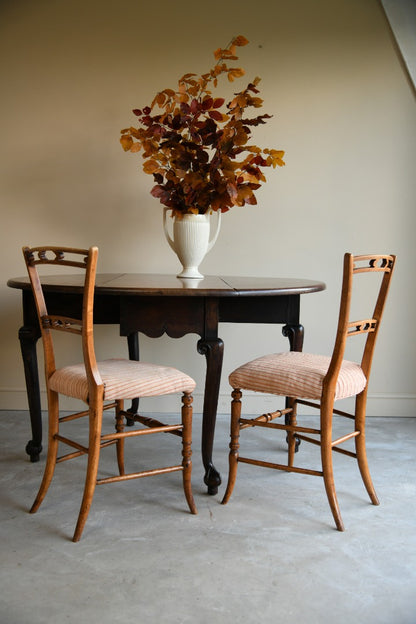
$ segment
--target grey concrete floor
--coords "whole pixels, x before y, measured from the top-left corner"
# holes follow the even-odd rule
[[[227,507],[220,504],[224,483],[216,497],[206,495],[199,451],[200,416],[195,416],[193,488],[199,515],[188,514],[178,473],[98,487],[81,543],[70,542],[80,503],[85,464],[84,458],[58,466],[49,494],[36,515],[27,514],[43,473],[44,459],[31,465],[23,449],[29,436],[28,413],[4,411],[0,413],[1,451],[1,596],[0,619],[1,624],[87,623],[194,624],[250,623],[349,624],[416,624],[416,498],[415,461],[416,419],[369,418],[367,438],[370,466],[381,506],[371,506],[353,460],[337,455],[334,460],[338,496],[346,529],[345,533],[335,531],[321,478],[277,472],[241,464],[234,494]],[[131,441],[126,450],[132,470],[142,461],[176,461],[178,438],[166,435]],[[259,447],[259,435],[265,452],[283,462],[285,443],[281,437],[272,440],[266,432],[244,434],[245,448]],[[216,430],[215,463],[226,481],[227,472],[228,418],[220,415]],[[114,468],[114,447],[102,454],[101,472],[105,474]],[[303,443],[299,454],[317,463],[319,449]]]

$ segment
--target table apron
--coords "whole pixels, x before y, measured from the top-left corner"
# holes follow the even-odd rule
[[[190,333],[196,333],[202,337],[204,333],[207,299],[200,297],[187,298],[183,297],[159,297],[121,296],[120,301],[120,314],[119,318],[120,328],[120,335],[127,336],[139,331],[150,337],[159,337],[165,334],[173,338],[179,338]]]
[[[219,304],[219,322],[244,323],[257,323],[298,324],[300,311],[300,295],[285,295],[283,296],[241,296],[233,298],[220,299]]]
[[[196,333],[202,338],[216,338],[218,329],[218,323],[270,323],[294,325],[299,324],[300,306],[300,295],[213,297],[182,297],[116,296],[96,294],[94,305],[94,324],[120,324],[120,335],[127,336],[139,331],[151,337],[158,337],[166,333],[171,337],[178,338],[190,333]],[[61,314],[64,302],[66,315],[76,318],[81,318],[82,310],[82,294],[46,292],[45,297],[49,314]],[[31,291],[23,291],[24,325],[38,327],[38,322],[33,297]]]

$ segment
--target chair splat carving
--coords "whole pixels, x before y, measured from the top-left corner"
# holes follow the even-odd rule
[[[26,262],[29,266],[34,266],[42,264],[47,264],[65,266],[77,267],[86,269],[88,264],[89,250],[66,247],[46,246],[41,247],[25,248],[23,252],[25,256]],[[81,261],[80,256],[84,256]]]

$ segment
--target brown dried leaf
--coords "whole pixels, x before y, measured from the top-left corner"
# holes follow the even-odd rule
[[[156,98],[155,98],[158,105],[158,106],[162,108],[166,100],[166,94],[162,92],[161,92],[157,94]]]
[[[223,120],[223,116],[221,112],[215,110],[211,110],[207,112],[210,118],[215,120],[216,121],[222,122]]]

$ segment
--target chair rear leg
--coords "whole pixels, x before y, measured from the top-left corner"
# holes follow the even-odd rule
[[[83,497],[76,526],[72,541],[77,543],[80,539],[89,514],[96,485],[99,461],[101,442],[101,434],[103,410],[102,405],[98,407],[96,401],[92,400],[90,405],[89,424],[90,429],[89,438],[89,446],[87,470]]]
[[[241,398],[242,394],[239,389],[235,389],[232,394],[233,399],[231,405],[231,438],[229,448],[230,448],[229,457],[229,472],[226,490],[221,504],[226,504],[232,495],[237,475],[239,448],[239,443],[240,425],[239,421],[241,416]]]
[[[48,393],[48,416],[49,420],[48,431],[48,448],[46,462],[42,481],[36,498],[30,510],[30,513],[34,513],[37,511],[46,495],[52,480],[54,473],[56,464],[59,442],[55,437],[59,431],[59,395],[56,393],[49,390]]]
[[[183,469],[182,473],[183,477],[183,486],[186,499],[189,507],[192,514],[198,514],[192,492],[191,478],[192,472],[192,462],[191,458],[192,454],[192,406],[193,398],[190,394],[184,393],[182,397],[182,437],[182,455],[183,459],[182,464]]]
[[[335,488],[333,470],[332,443],[332,417],[333,403],[328,407],[321,406],[321,454],[323,475],[326,493],[336,526],[339,531],[344,531],[344,526],[340,511]]]

